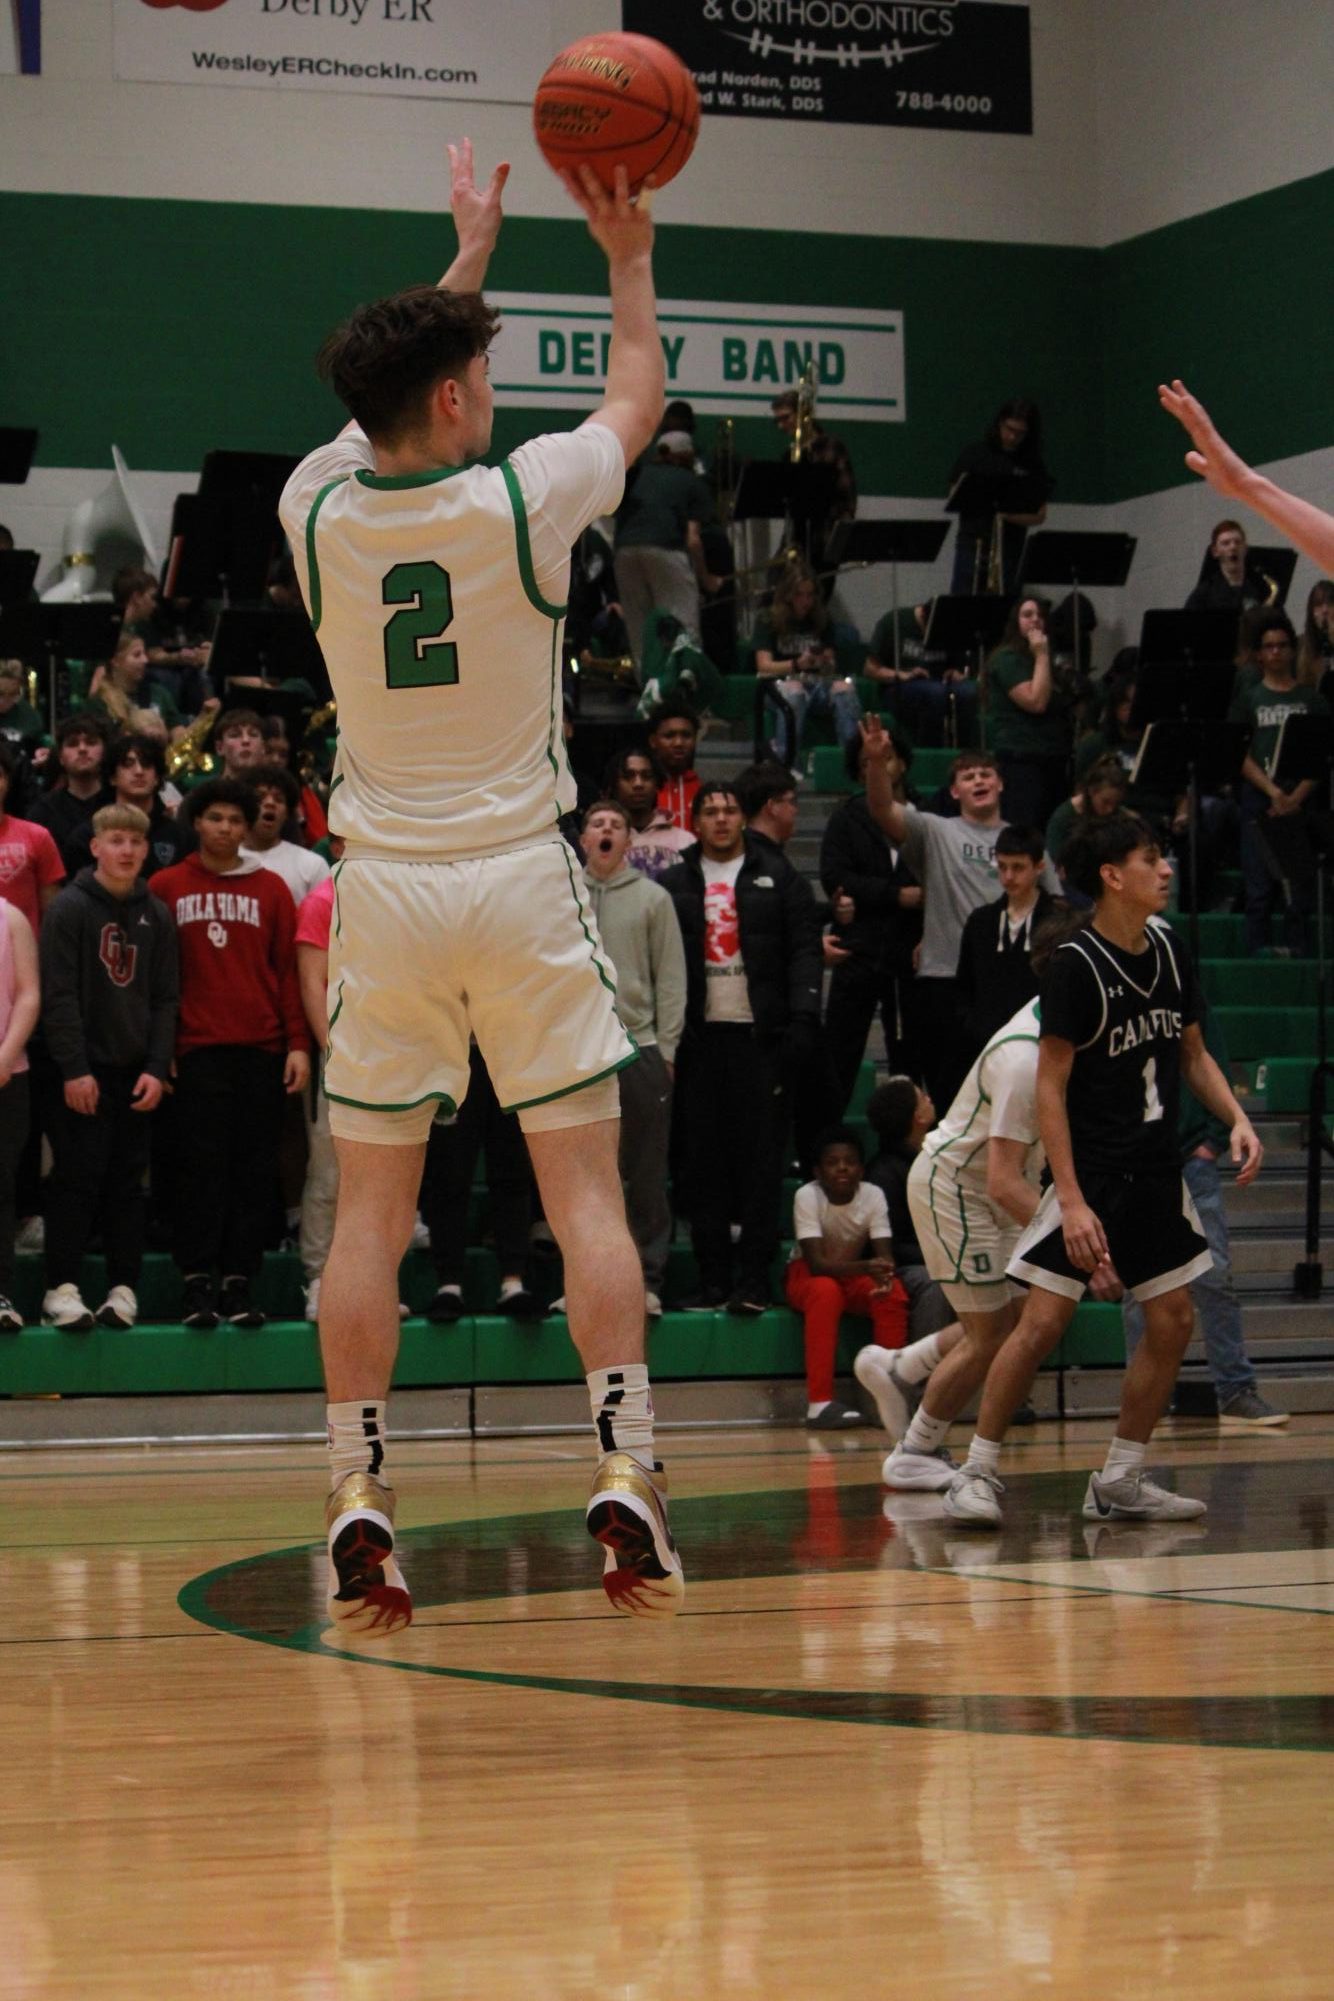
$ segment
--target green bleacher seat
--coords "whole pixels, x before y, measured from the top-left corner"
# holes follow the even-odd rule
[[[1279,1058],[1301,1058],[1313,1061],[1316,1053],[1317,1017],[1314,1007],[1270,1005],[1218,1006],[1217,1014],[1232,1059],[1240,1061],[1264,1061]]]
[[[1315,1003],[1318,969],[1315,960],[1274,960],[1203,958],[1200,967],[1206,998],[1219,1007],[1266,1006],[1270,1007],[1311,1006]]]

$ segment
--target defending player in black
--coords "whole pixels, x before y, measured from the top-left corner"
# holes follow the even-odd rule
[[[997,1469],[1001,1442],[1042,1361],[1059,1342],[1097,1264],[1109,1258],[1126,1288],[1146,1309],[1146,1339],[1126,1372],[1118,1428],[1102,1473],[1090,1477],[1083,1512],[1087,1518],[1184,1519],[1204,1513],[1204,1502],[1160,1489],[1143,1473],[1146,1444],[1170,1396],[1194,1323],[1188,1283],[1210,1267],[1211,1255],[1180,1169],[1175,1140],[1180,1080],[1229,1126],[1239,1185],[1250,1183],[1262,1162],[1262,1146],[1202,1039],[1200,992],[1183,946],[1159,919],[1171,889],[1171,870],[1148,824],[1123,811],[1081,829],[1062,857],[1068,879],[1095,901],[1092,922],[1055,953],[1042,987],[1036,1114],[1053,1180],[1007,1269],[1031,1288],[1021,1319],[992,1364],[968,1461],[945,1495],[946,1512],[958,1521],[994,1526],[1001,1518]]]

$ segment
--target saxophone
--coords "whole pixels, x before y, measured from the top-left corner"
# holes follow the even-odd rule
[[[216,711],[209,710],[201,714],[166,752],[166,769],[168,776],[174,779],[180,775],[203,776],[212,773],[216,762],[206,747],[216,719]]]

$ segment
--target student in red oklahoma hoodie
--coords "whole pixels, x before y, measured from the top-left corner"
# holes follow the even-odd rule
[[[694,835],[693,802],[701,781],[694,765],[699,732],[699,719],[689,705],[673,698],[663,701],[651,710],[646,720],[648,749],[659,762],[664,775],[657,799],[658,809],[667,813],[676,827]]]
[[[264,1316],[253,1304],[249,1287],[261,1264],[264,1232],[281,1132],[283,1096],[304,1090],[309,1080],[309,1040],[296,969],[295,904],[283,879],[239,852],[256,820],[257,802],[248,785],[221,777],[192,790],[186,807],[199,839],[199,852],[154,877],[153,892],[166,904],[177,926],[180,954],[180,996],[174,1116],[178,1146],[176,1256],[185,1281],[184,1325],[211,1328],[221,1315],[236,1325],[261,1326]]]

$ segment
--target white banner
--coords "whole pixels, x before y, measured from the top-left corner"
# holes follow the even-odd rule
[[[795,387],[809,363],[814,362],[819,375],[818,410],[845,421],[904,421],[904,315],[895,310],[662,300],[658,312],[667,369],[666,397],[687,399],[700,414],[737,415],[763,413],[779,390]],[[497,404],[585,409],[601,397],[612,323],[609,303],[589,296],[488,292],[486,297],[503,311],[502,328],[491,350],[490,372]]]
[[[356,92],[527,104],[552,54],[551,0],[113,0],[115,76],[131,80]]]

